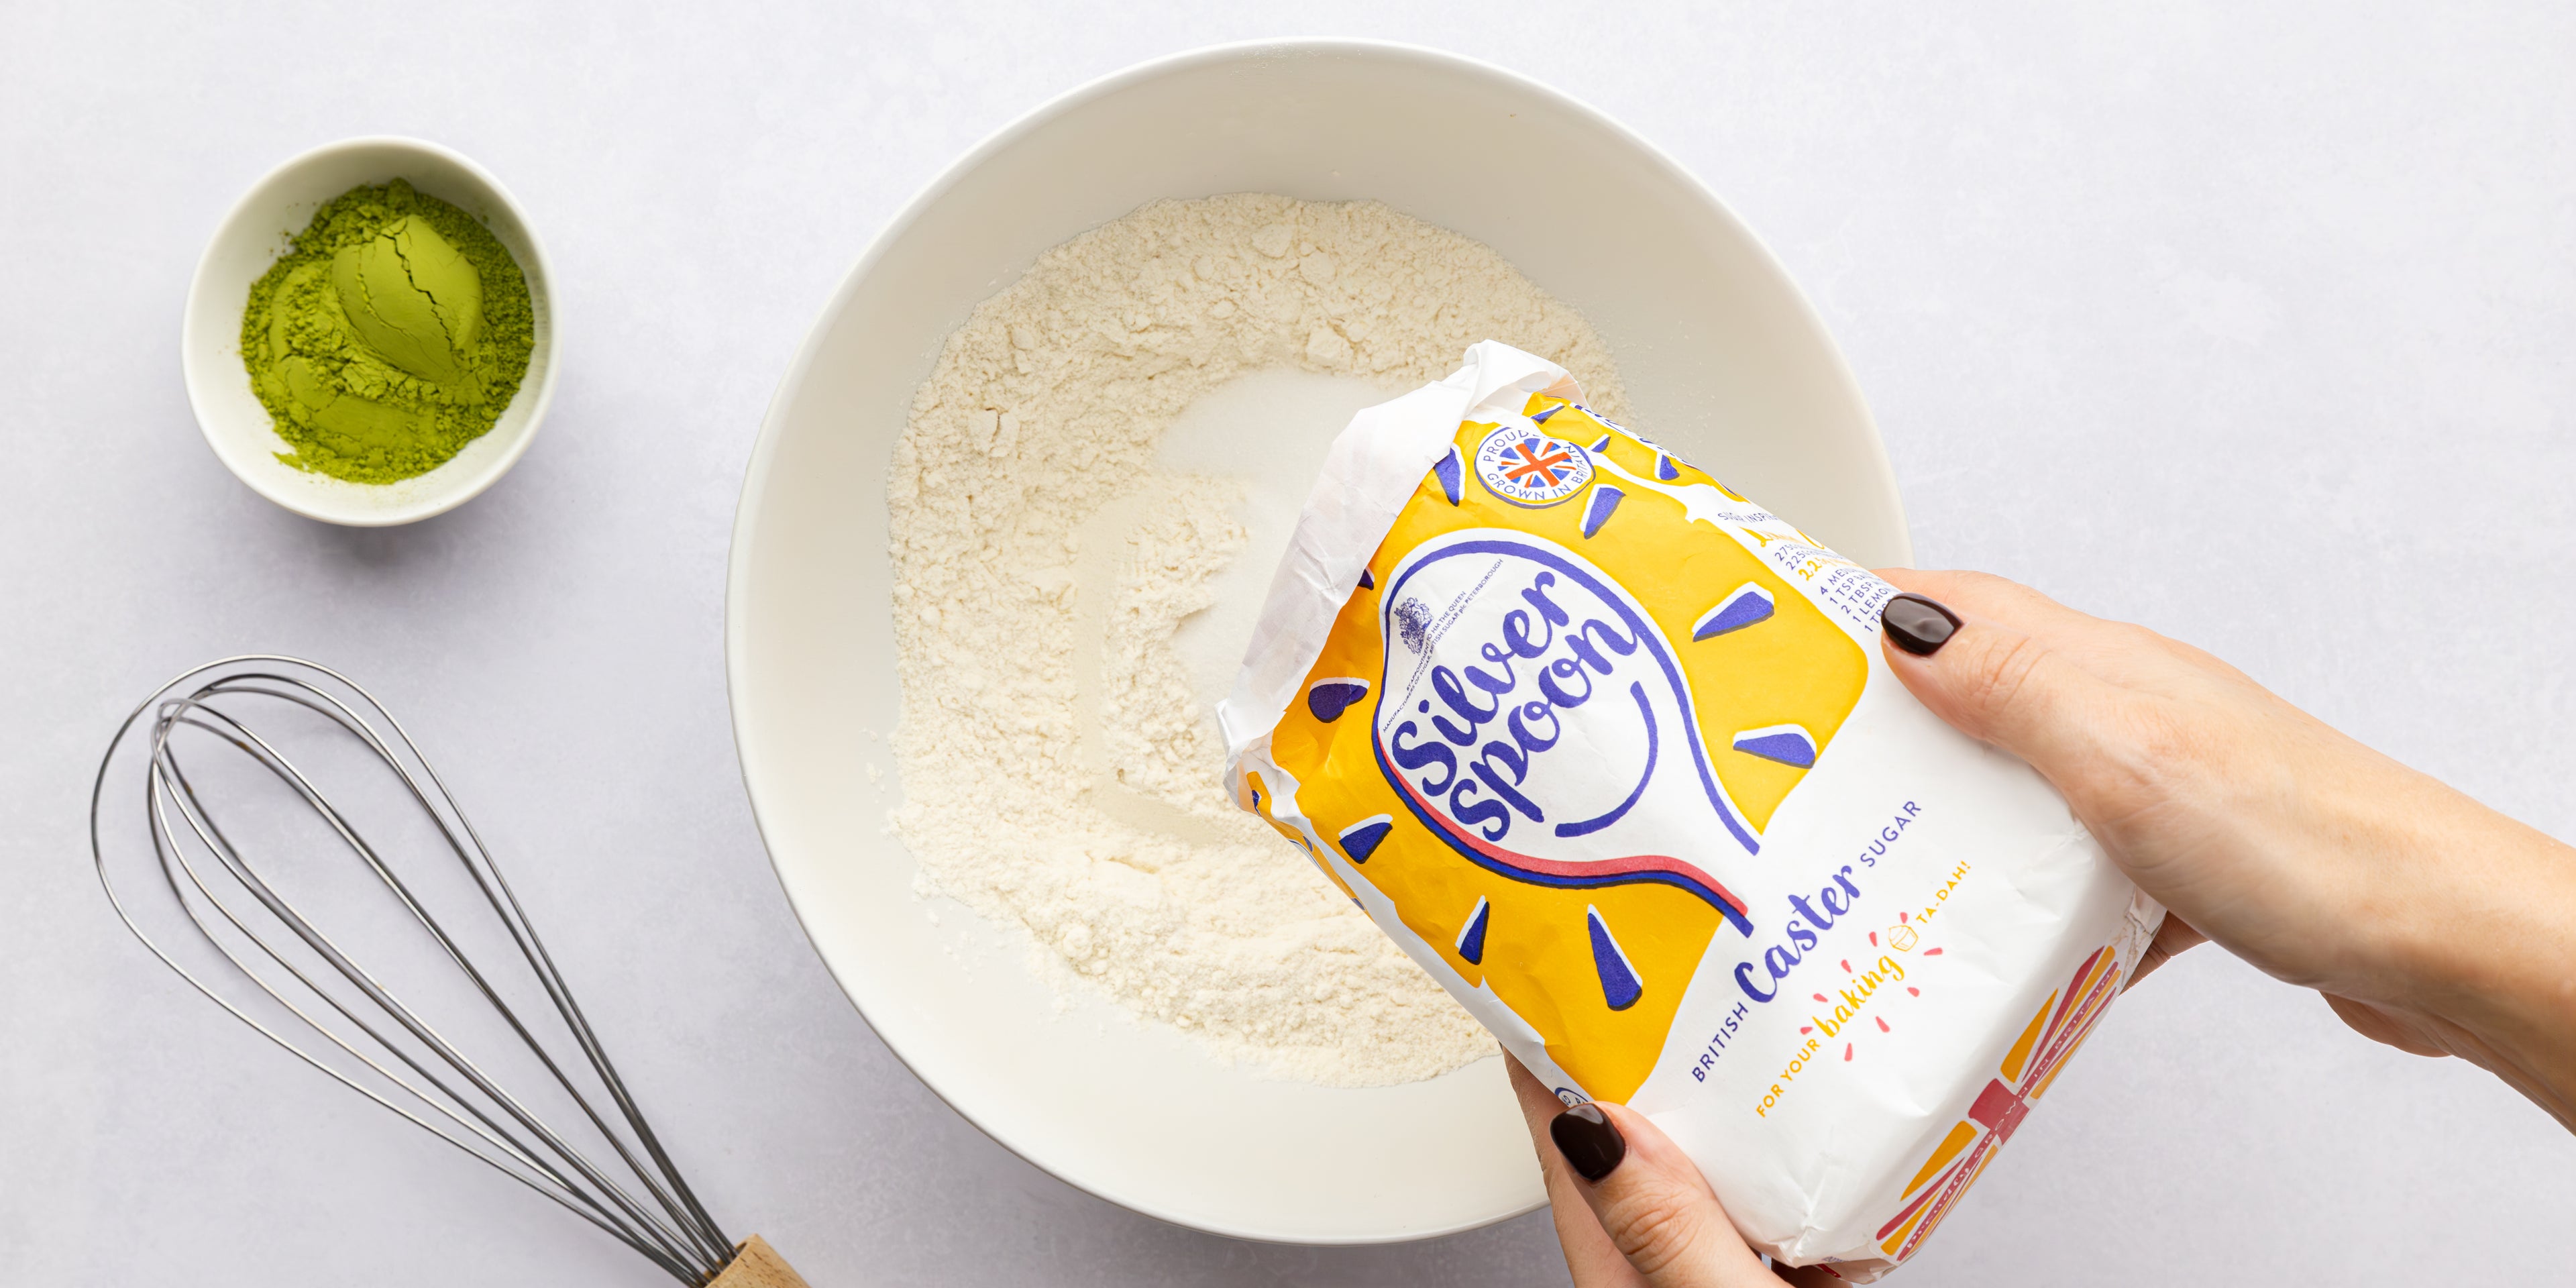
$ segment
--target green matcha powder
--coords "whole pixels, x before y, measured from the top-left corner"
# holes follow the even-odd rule
[[[483,225],[460,209],[397,181],[355,188],[321,207],[291,247],[251,288],[240,343],[254,390],[292,451],[277,454],[285,464],[361,484],[389,484],[434,470],[492,427],[525,377],[534,342],[531,296],[519,265]]]

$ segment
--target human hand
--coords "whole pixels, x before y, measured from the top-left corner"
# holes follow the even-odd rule
[[[1906,593],[1887,607],[1886,653],[1899,678],[1933,711],[1970,736],[2021,757],[2053,783],[2123,871],[2172,912],[2138,974],[2207,936],[2268,974],[2321,992],[2339,1016],[2364,1035],[2421,1055],[2458,1055],[2484,1066],[2576,1130],[2576,851],[2334,731],[2208,654],[2136,626],[2095,619],[2012,582],[1976,573],[1884,570],[1880,575]]]
[[[1571,1111],[1517,1060],[1505,1055],[1510,1076],[1540,1161],[1555,1225],[1576,1288],[1781,1288],[1783,1283],[1810,1286],[1836,1282],[1820,1269],[1772,1271],[1744,1242],[1696,1165],[1647,1118],[1616,1104],[1596,1103]]]
[[[1885,613],[1887,655],[1899,678],[1933,711],[1969,735],[2025,759],[2053,783],[2123,871],[2172,912],[2135,975],[2208,938],[2279,979],[2319,990],[2341,1018],[2364,1035],[2422,1055],[2458,1054],[2489,1069],[2576,1130],[2576,932],[2576,851],[2328,728],[2209,654],[2141,628],[2092,618],[2009,581],[1974,573],[1886,570],[1879,574],[1905,592]],[[1521,1065],[1506,1060],[1542,1165],[1556,1228],[1577,1288],[1742,1288],[1834,1282],[1822,1270],[1769,1270],[1744,1242],[1696,1166],[1645,1117],[1616,1104],[1569,1111]]]

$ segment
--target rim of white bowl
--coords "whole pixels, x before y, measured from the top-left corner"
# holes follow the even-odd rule
[[[553,397],[560,364],[553,360],[561,327],[561,307],[552,290],[551,275],[539,233],[515,195],[495,175],[463,153],[432,141],[404,135],[363,135],[325,143],[288,158],[261,175],[234,202],[209,239],[193,272],[183,308],[180,350],[191,411],[209,448],[233,475],[260,496],[302,517],[349,527],[396,527],[444,514],[482,494],[515,466],[542,427]],[[333,156],[368,150],[416,153],[454,166],[485,187],[516,223],[526,242],[529,262],[519,266],[545,298],[547,331],[530,362],[542,370],[524,425],[497,455],[459,482],[433,490],[405,504],[364,509],[333,509],[277,486],[279,479],[268,471],[244,471],[225,453],[210,422],[217,413],[200,398],[193,358],[197,321],[217,248],[244,234],[237,226],[253,218],[253,202],[287,176]],[[532,393],[523,385],[511,403]]]
[[[989,134],[930,180],[880,228],[816,316],[766,407],[738,500],[727,565],[725,645],[728,700],[738,763],[766,856],[800,926],[837,986],[899,1062],[971,1125],[1008,1152],[1060,1182],[1168,1224],[1246,1241],[1311,1246],[1362,1246],[1428,1240],[1480,1229],[1545,1207],[1544,1198],[1514,1211],[1410,1233],[1400,1241],[1370,1237],[1284,1240],[1258,1231],[1216,1227],[1125,1194],[1106,1194],[1024,1152],[953,1097],[880,1031],[858,996],[816,941],[810,917],[771,844],[760,791],[753,778],[745,711],[745,610],[741,590],[746,582],[754,499],[766,492],[781,417],[791,392],[801,387],[818,357],[823,321],[841,313],[902,230],[979,166],[1023,136],[1078,105],[1178,69],[1265,53],[1286,55],[1351,51],[1416,59],[1496,79],[1542,97],[1626,139],[1706,203],[1709,211],[1744,239],[1790,289],[1790,296],[1818,334],[1829,335],[1813,306],[1769,248],[1698,177],[1657,146],[1610,115],[1552,85],[1478,58],[1407,42],[1359,38],[1264,38],[1208,45],[1150,59],[1085,82],[1035,106]],[[1867,419],[1866,404],[1839,346],[1826,345],[1834,376]],[[1870,444],[1881,472],[1893,479],[1883,439],[1873,431]]]

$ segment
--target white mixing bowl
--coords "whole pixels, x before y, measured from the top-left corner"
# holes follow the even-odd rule
[[[1781,268],[1707,190],[1668,158],[1599,113],[1522,77],[1448,54],[1377,43],[1299,41],[1213,48],[1141,65],[1068,94],[999,132],[930,185],[869,248],[819,319],[774,399],[749,468],[731,552],[726,648],[737,745],[760,826],[782,885],[826,964],[880,1036],[926,1083],[994,1139],[1059,1178],[1140,1212],[1224,1235],[1307,1243],[1393,1242],[1459,1231],[1518,1214],[1543,1202],[1537,1171],[1498,1057],[1425,1083],[1356,1091],[1274,1081],[1216,1064],[1182,1035],[1133,1022],[1097,1003],[1062,1015],[1048,987],[1011,960],[961,961],[954,905],[934,924],[911,889],[917,863],[885,828],[895,789],[869,786],[898,714],[884,484],[891,451],[945,335],[1050,247],[1152,200],[1258,190],[1308,199],[1371,199],[1486,242],[1590,319],[1613,347],[1637,425],[1865,564],[1906,564],[1911,553],[1892,475],[1866,409],[1832,343]]]

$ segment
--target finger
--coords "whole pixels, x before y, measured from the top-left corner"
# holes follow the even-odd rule
[[[1548,1124],[1567,1107],[1515,1058],[1505,1054],[1508,1072],[1542,1169],[1551,1215],[1571,1276],[1578,1288],[1636,1288],[1646,1282],[1632,1267],[1604,1231],[1579,1190],[1580,1183],[1551,1139]]]
[[[2123,987],[2134,987],[2150,973],[2181,952],[2207,941],[2206,936],[2178,916],[2168,912],[2156,935],[2141,955],[2138,964]]]
[[[2249,686],[2255,683],[2239,670],[2204,651],[2141,626],[2099,618],[2064,605],[2030,587],[1988,573],[1889,569],[1876,573],[1899,590],[1931,598],[1967,618],[2009,627],[2045,642],[2058,655],[2109,683],[2169,693],[2191,680],[2214,676]]]
[[[1925,596],[1909,593],[1893,598],[1882,608],[1883,647],[1891,666],[1910,690],[1944,720],[1975,739],[2009,750],[2047,771],[2048,763],[2092,753],[2094,731],[2082,717],[2114,695],[2099,680],[2068,664],[2046,641],[2024,630],[1967,614]]]
[[[1506,1054],[1506,1066],[1520,1107],[1540,1157],[1555,1223],[1575,1283],[1581,1288],[1629,1288],[1649,1284],[1611,1240],[1582,1193],[1580,1181],[1556,1146],[1548,1127],[1567,1107],[1516,1059]],[[1772,1277],[1752,1280],[1758,1288],[1775,1288],[1782,1281],[1805,1288],[1819,1288],[1842,1280],[1820,1267],[1775,1267],[1768,1272]],[[1732,1288],[1740,1279],[1716,1280]],[[1694,1166],[1691,1175],[1705,1185]],[[1735,1235],[1730,1221],[1725,1233]]]
[[[1549,1124],[1549,1139],[1577,1177],[1575,1188],[1611,1244],[1651,1288],[1777,1288],[1778,1281],[1739,1235],[1697,1166],[1653,1122],[1623,1106],[1596,1102],[1561,1111]]]
[[[1965,615],[2036,635],[2051,635],[2101,621],[2058,602],[2034,588],[1992,574],[1963,570],[1883,569],[1875,573],[1901,591],[1931,598]]]
[[[2094,809],[2120,810],[2120,788],[2132,785],[2137,762],[2123,742],[2126,693],[2071,665],[2040,637],[1961,613],[1908,591],[1889,601],[1880,613],[1880,642],[1899,681],[1956,730],[2028,761],[2092,820]]]

